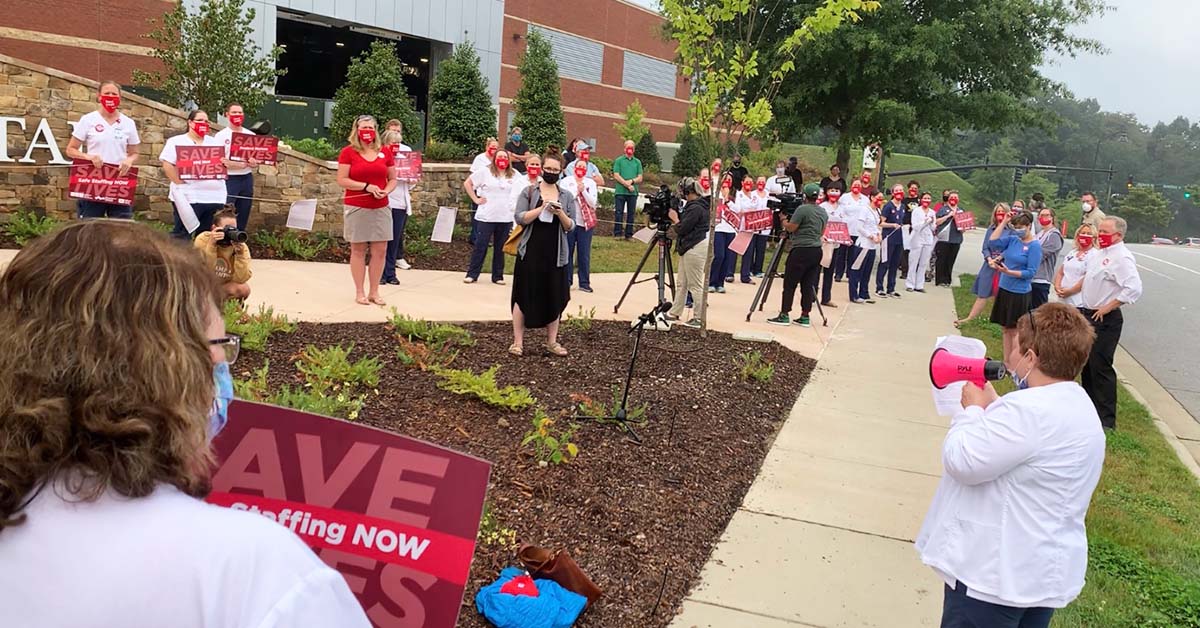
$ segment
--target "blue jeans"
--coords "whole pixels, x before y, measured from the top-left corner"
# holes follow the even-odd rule
[[[624,237],[628,238],[632,236],[634,229],[637,195],[615,195],[615,214],[613,232],[614,237],[622,236],[621,227],[624,223]]]
[[[475,203],[471,203],[471,229],[468,240],[468,243],[474,245],[478,234],[479,224],[475,217],[476,212],[478,207]]]
[[[941,628],[1048,628],[1054,609],[1037,607],[1033,608],[1022,608],[1010,607],[984,602],[967,596],[968,589],[961,581],[954,590],[944,585],[944,598]]]
[[[822,270],[821,291],[821,304],[831,303],[832,291],[832,284],[834,281],[835,270],[839,265],[844,266],[846,256],[848,255],[849,247],[845,245],[841,245],[833,250],[831,263],[829,267]]]
[[[568,272],[569,284],[573,285],[574,271],[577,260],[579,275],[579,287],[590,289],[590,257],[593,234],[593,230],[589,230],[581,226],[576,226],[567,236],[569,249],[568,262]]]
[[[1031,285],[1031,302],[1030,309],[1032,310],[1042,305],[1047,303],[1049,298],[1050,284],[1033,282]]]
[[[853,264],[865,250],[857,246],[851,246],[847,255],[847,270],[849,278],[849,299],[870,299],[869,286],[876,251],[867,249],[863,262],[858,270],[853,269]]]
[[[388,243],[386,253],[386,259],[382,279],[387,280],[396,278],[396,260],[404,258],[404,231],[408,216],[407,209],[391,208],[392,216],[393,231],[392,238]]]
[[[235,207],[237,216],[237,225],[239,230],[245,231],[248,223],[252,203],[251,199],[254,191],[254,183],[253,174],[245,174],[243,175],[231,175],[226,179],[227,199],[227,204],[231,204]]]
[[[133,207],[124,205],[84,200],[78,200],[77,204],[78,218],[114,218],[129,219],[133,218]]]
[[[876,275],[876,291],[890,294],[895,292],[897,272],[899,268],[903,251],[903,244],[900,234],[897,232],[889,238],[885,237],[882,245],[887,247],[888,258],[886,262],[880,261]],[[884,288],[885,282],[886,275],[886,291]]]
[[[714,233],[714,255],[710,271],[709,286],[715,288],[723,288],[727,277],[732,274],[737,255],[728,249],[736,234],[718,231]]]
[[[188,233],[177,211],[173,208],[174,227],[170,236],[180,239],[193,239],[198,234],[211,229],[214,215],[219,211],[224,208],[224,205],[219,203],[193,203],[192,207],[195,214],[200,223],[195,232]]]
[[[750,283],[752,273],[761,274],[764,264],[764,259],[767,246],[768,235],[756,233],[742,258],[740,276],[742,283]]]
[[[503,246],[512,228],[512,222],[497,223],[477,221],[478,229],[476,235],[467,273],[467,277],[478,280],[489,244],[493,247],[492,253],[491,274],[493,282],[503,280],[504,266],[504,257]]]

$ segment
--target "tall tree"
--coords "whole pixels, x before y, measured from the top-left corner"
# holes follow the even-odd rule
[[[638,143],[644,135],[649,132],[649,128],[643,121],[646,115],[646,111],[636,98],[628,105],[624,115],[624,121],[620,123],[614,123],[613,127],[623,140],[631,140]]]
[[[969,181],[979,193],[987,198],[1008,203],[1012,202],[1013,169],[988,168],[974,170],[970,176]],[[1011,143],[1006,139],[990,148],[986,160],[991,163],[1020,163],[1019,155]]]
[[[560,85],[557,65],[552,56],[550,42],[536,30],[530,30],[527,37],[527,45],[519,63],[518,70],[522,78],[522,83],[513,102],[515,114],[514,125],[522,127],[524,140],[533,152],[543,152],[549,144],[563,148],[566,141],[566,127],[561,106]]]
[[[648,129],[635,144],[635,157],[641,161],[644,167],[648,168],[654,166],[661,168],[661,160],[655,140],[651,131]]]
[[[689,176],[694,177],[698,175],[701,169],[708,167],[714,155],[703,140],[701,134],[694,132],[689,125],[684,125],[677,134],[676,141],[679,147],[672,160],[671,172],[675,175],[681,177]]]
[[[782,114],[778,128],[785,137],[814,127],[831,127],[837,134],[838,163],[845,169],[852,149],[877,140],[887,146],[900,139],[915,139],[923,129],[945,134],[957,129],[999,130],[1012,126],[1038,126],[1044,115],[1029,101],[1031,96],[1052,90],[1053,84],[1038,71],[1048,57],[1100,51],[1098,42],[1071,34],[1068,30],[1105,10],[1104,0],[907,0],[903,2],[885,2],[853,28],[839,29],[796,50],[795,66],[805,80],[784,82],[777,105]],[[790,2],[793,11],[805,14],[821,3],[814,0]]]
[[[147,72],[139,69],[133,71],[134,83],[150,86],[162,91],[173,105],[182,106],[191,103],[215,116],[230,102],[240,102],[248,114],[253,115],[266,101],[277,76],[281,76],[287,71],[274,67],[283,49],[276,44],[264,53],[250,38],[255,14],[254,8],[245,8],[245,0],[206,0],[195,13],[187,11],[183,3],[176,3],[173,9],[155,21],[158,27],[146,36],[157,44],[152,55],[162,63],[164,70]]]
[[[1134,187],[1122,198],[1116,210],[1121,217],[1126,219],[1132,229],[1140,231],[1150,231],[1163,228],[1171,223],[1173,216],[1163,195],[1148,187]],[[1151,235],[1147,233],[1142,235]]]
[[[402,80],[402,68],[393,43],[376,40],[366,52],[352,60],[345,81],[335,94],[329,133],[336,144],[345,142],[356,118],[361,115],[370,115],[376,118],[381,131],[387,120],[394,118],[400,120],[403,126],[406,143],[415,147],[423,146],[423,126]]]
[[[480,61],[471,41],[457,45],[452,55],[439,64],[430,87],[430,107],[429,120],[431,137],[440,142],[453,142],[472,150],[483,146],[487,138],[495,134],[497,115],[489,94],[487,82],[479,67]]]

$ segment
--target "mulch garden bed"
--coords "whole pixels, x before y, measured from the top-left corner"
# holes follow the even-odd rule
[[[411,245],[415,234],[408,234],[406,242],[411,250],[406,252],[406,259],[416,268],[423,270],[449,270],[465,272],[473,249],[464,236],[449,243],[429,242],[424,235],[425,244],[418,253]],[[350,245],[339,237],[334,237],[331,246],[322,250],[314,257],[307,260],[290,253],[250,240],[251,252],[255,259],[348,263],[350,254]]]
[[[377,395],[371,395],[359,418],[361,422],[456,449],[492,461],[493,469],[487,498],[497,523],[516,532],[517,541],[567,549],[604,592],[604,596],[580,617],[579,627],[666,627],[697,578],[712,549],[751,484],[778,429],[816,363],[777,344],[739,343],[726,334],[713,333],[702,342],[698,331],[647,332],[633,381],[630,405],[649,404],[646,423],[635,427],[644,444],[633,444],[612,425],[585,421],[572,439],[581,449],[573,462],[541,467],[521,442],[534,412],[508,412],[437,389],[435,376],[399,363],[394,335],[386,324],[302,324],[293,333],[272,335],[265,352],[245,352],[233,369],[242,378],[270,358],[270,387],[296,382],[295,357],[306,345],[326,346],[355,343],[351,359],[375,355],[384,365]],[[528,386],[551,417],[573,414],[572,394],[607,402],[624,378],[632,342],[627,323],[594,321],[588,331],[563,330],[561,341],[573,353],[567,358],[548,357],[539,351],[545,336],[536,330],[527,337],[525,358],[510,357],[511,327],[508,323],[467,324],[478,344],[463,351],[452,366],[479,372],[499,363],[498,383]],[[479,544],[475,556],[458,625],[471,628],[490,625],[474,610],[474,595],[506,566],[515,565],[515,548]],[[757,350],[776,367],[774,377],[767,385],[741,381],[734,357]]]

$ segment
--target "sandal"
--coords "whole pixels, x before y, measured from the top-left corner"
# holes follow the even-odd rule
[[[367,297],[363,296],[358,296],[355,300],[357,304],[364,305],[369,305],[370,303]]]
[[[546,351],[551,354],[560,357],[565,357],[569,355],[567,350],[559,343],[556,342],[551,344],[547,344],[545,347]]]
[[[373,296],[368,298],[368,301],[373,304],[381,306],[385,306],[386,302],[382,298],[378,296]]]
[[[523,350],[521,346],[516,344],[512,344],[508,349],[508,351],[511,355],[519,357],[523,356]]]

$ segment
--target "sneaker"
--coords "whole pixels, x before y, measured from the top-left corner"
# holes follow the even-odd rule
[[[876,296],[880,297],[881,298],[886,298],[890,295],[881,289],[876,290]]]
[[[874,304],[877,302],[874,300],[869,298],[861,301],[865,303],[868,304]]]
[[[746,284],[754,285],[756,283],[751,279],[743,279],[741,283]]]
[[[734,277],[732,276],[728,276],[725,278],[725,282],[730,283],[731,283],[734,281]]]
[[[404,270],[409,270],[413,267],[404,259],[402,258],[397,260],[395,265],[397,269]]]
[[[766,320],[770,324],[783,326],[787,326],[791,324],[790,316],[786,314],[780,314],[779,316]]]
[[[588,293],[592,293],[594,292],[592,288],[590,287],[585,287],[581,286],[579,289],[580,291]]]
[[[924,293],[926,292],[925,289],[922,288],[918,288],[913,291],[920,293]]]
[[[912,292],[915,290],[912,288],[906,288],[906,292]]]
[[[721,294],[725,294],[726,290],[724,286],[722,286],[716,288],[716,293]]]
[[[801,316],[795,323],[802,327],[811,327],[811,322],[810,317],[806,316]]]
[[[682,326],[694,329],[699,329],[703,326],[699,318],[693,318],[688,321],[682,324]]]
[[[865,302],[861,299],[851,299],[850,302],[854,304],[861,304]]]
[[[752,277],[756,279],[760,279],[764,278],[765,274],[761,272],[757,272],[752,274]]]
[[[391,285],[400,285],[400,281],[395,277],[385,278],[381,279],[381,283]]]
[[[889,294],[890,297],[897,298],[901,298],[902,295],[898,292],[894,291]]]
[[[498,285],[505,285],[505,281],[502,279],[494,279],[493,278],[492,283]]]
[[[717,292],[717,288],[713,286],[709,286],[707,289],[708,294],[709,293],[715,293]]]
[[[463,278],[463,283],[468,284],[472,284],[477,282],[477,278],[467,277]]]

